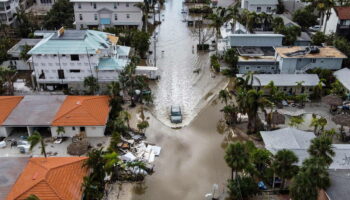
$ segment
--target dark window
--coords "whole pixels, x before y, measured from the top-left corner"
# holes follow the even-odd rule
[[[118,4],[114,3],[114,9],[117,9],[117,5]]]
[[[71,55],[71,61],[79,61],[79,55]]]
[[[257,7],[257,12],[261,12],[261,7]]]
[[[41,70],[41,74],[39,75],[39,79],[45,79],[45,75],[44,70]]]
[[[75,130],[75,127],[72,127],[72,130]]]
[[[80,69],[71,69],[70,72],[73,73],[80,73]]]
[[[81,9],[81,3],[78,3],[78,8]]]
[[[79,14],[79,19],[82,20],[83,20],[83,18],[82,14]]]
[[[118,15],[116,13],[114,16],[115,21],[116,20],[118,20]]]
[[[93,3],[93,4],[94,9],[98,8],[97,7],[96,3]]]
[[[85,132],[85,127],[80,127],[80,131],[83,132]]]
[[[126,3],[126,7],[129,7],[129,3]]]
[[[64,70],[60,69],[56,71],[58,72],[58,78],[60,79],[64,79],[65,78],[64,75]]]

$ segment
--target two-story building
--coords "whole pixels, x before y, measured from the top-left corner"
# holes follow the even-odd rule
[[[327,34],[336,33],[339,35],[346,37],[349,39],[350,37],[350,6],[342,6],[338,7],[335,7],[331,9],[331,14],[326,24],[326,18],[324,19],[323,23],[322,32],[325,28],[325,33]]]
[[[242,0],[241,3],[241,7],[244,9],[246,9],[252,12],[261,13],[263,12],[271,14],[276,12],[278,3],[278,0]]]
[[[329,46],[321,47],[308,47],[295,46],[291,47],[276,47],[276,58],[279,62],[279,69],[280,73],[286,74],[299,73],[305,73],[308,69],[321,68],[325,69],[336,70],[340,69],[342,65],[343,59],[348,57],[334,47]]]
[[[117,45],[118,38],[111,34],[103,32],[90,30],[65,30],[62,28],[58,31],[53,31],[44,33],[38,32],[35,34],[44,36],[44,38],[27,53],[31,55],[31,61],[38,86],[44,89],[54,89],[59,86],[70,87],[77,89],[82,87],[84,79],[89,76],[93,76],[101,83],[116,81],[120,72],[129,62],[129,57],[130,47]]]
[[[143,12],[138,6],[138,4],[143,3],[143,0],[69,0],[74,3],[75,24],[77,29],[97,29],[102,30],[107,27],[128,27],[142,29],[142,24]]]
[[[13,24],[15,20],[15,16],[14,15],[19,7],[19,0],[0,0],[0,22],[3,24],[9,25]]]

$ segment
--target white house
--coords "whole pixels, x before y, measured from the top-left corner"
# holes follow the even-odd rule
[[[323,22],[323,24],[322,31],[323,31],[325,27],[325,33],[327,34],[336,33],[343,36],[347,37],[350,36],[350,6],[339,6],[331,9],[331,14],[326,24],[326,16]]]
[[[334,75],[337,79],[344,87],[349,95],[350,95],[350,69],[348,68],[344,68],[339,70],[335,72],[334,71]]]
[[[42,40],[29,51],[34,72],[38,85],[45,89],[53,89],[58,86],[78,88],[82,87],[83,79],[89,76],[94,76],[101,83],[109,82],[117,80],[119,72],[129,63],[129,57],[130,47],[117,45],[118,38],[113,35],[108,33],[90,30],[68,30],[60,29],[58,32],[54,31],[42,33],[38,32],[35,34],[45,36]]]
[[[28,95],[26,96],[4,96],[0,97],[0,137],[7,137],[13,134],[28,135],[28,136],[32,135],[34,131],[38,131],[42,135],[48,137],[58,137],[56,136],[72,137],[82,132],[86,134],[87,137],[100,137],[104,136],[105,129],[109,114],[109,96],[76,96],[54,95]],[[62,127],[65,133],[58,133],[57,131],[58,127]]]
[[[276,58],[279,62],[279,67],[280,73],[286,74],[299,73],[303,73],[310,69],[319,68],[334,70],[340,69],[342,65],[343,59],[348,57],[334,47],[327,46],[323,47],[311,47],[294,46],[290,47],[276,47]]]
[[[309,95],[313,92],[313,88],[320,82],[319,78],[317,74],[254,74],[253,77],[253,88],[257,89],[258,90],[262,90],[267,94],[269,93],[268,89],[264,89],[265,85],[266,86],[272,81],[279,91],[289,95],[295,95],[304,94]],[[237,77],[244,77],[244,75],[242,74],[238,74]]]
[[[14,23],[15,19],[14,15],[19,7],[19,0],[0,0],[0,21],[3,25],[4,24],[10,25]]]
[[[75,24],[77,29],[103,29],[107,27],[133,27],[141,29],[142,25],[143,11],[136,5],[139,3],[143,3],[143,0],[69,0],[74,3]]]
[[[277,9],[278,1],[279,0],[242,0],[241,3],[241,7],[244,9],[246,9],[252,12],[261,13],[263,12],[268,13],[275,13]]]

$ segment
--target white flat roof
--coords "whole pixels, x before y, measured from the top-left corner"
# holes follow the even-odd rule
[[[253,82],[253,86],[265,86],[269,84],[272,80],[274,82],[275,86],[296,86],[298,81],[299,82],[303,82],[302,86],[314,86],[318,84],[320,80],[317,74],[255,74],[254,76],[255,78]],[[245,75],[241,74],[237,74],[237,77],[242,77]]]
[[[153,66],[137,66],[136,69],[141,70],[145,70],[154,71],[158,70],[158,68]]]
[[[70,2],[117,2],[124,3],[122,2],[129,3],[140,3],[145,1],[142,0],[70,0]]]
[[[339,81],[340,82],[344,85],[343,86],[349,90],[350,90],[350,69],[348,68],[344,68],[339,70],[335,72],[334,73],[334,74]]]

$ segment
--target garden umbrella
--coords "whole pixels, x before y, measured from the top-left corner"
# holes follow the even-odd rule
[[[346,114],[339,114],[335,116],[332,119],[334,122],[335,123],[341,126],[340,130],[343,137],[343,127],[346,126],[350,127],[350,115]]]
[[[334,107],[342,105],[343,103],[342,99],[338,96],[333,94],[329,95],[328,95],[322,98],[322,102],[327,104],[331,106],[331,109],[335,108]]]

